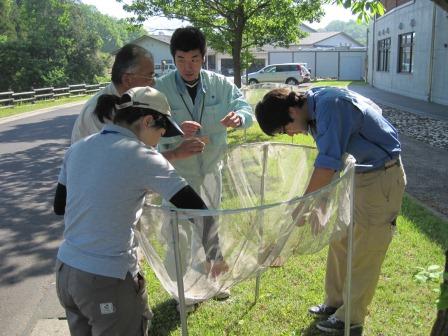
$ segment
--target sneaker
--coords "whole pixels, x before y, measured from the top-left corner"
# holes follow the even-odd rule
[[[212,298],[219,301],[228,299],[230,296],[230,291],[228,290],[221,290]]]
[[[343,334],[345,330],[345,323],[337,318],[336,316],[332,315],[326,320],[318,323],[317,323],[316,327],[320,330],[327,333],[338,334],[343,335]],[[362,325],[360,324],[351,324],[350,327],[350,335],[361,335],[362,333]]]
[[[316,306],[314,306],[309,308],[308,312],[311,314],[321,316],[325,316],[327,317],[334,314],[335,313],[337,309],[336,307],[332,307],[325,304],[320,304]]]

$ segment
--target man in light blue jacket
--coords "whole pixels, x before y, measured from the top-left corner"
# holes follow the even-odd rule
[[[200,194],[209,208],[216,209],[220,207],[222,178],[221,177],[222,157],[227,147],[227,128],[248,128],[253,124],[252,110],[250,106],[244,99],[240,90],[224,76],[202,69],[206,51],[206,42],[204,34],[198,29],[193,27],[178,28],[171,37],[170,50],[177,69],[156,80],[155,87],[166,95],[172,111],[172,118],[181,125],[185,138],[198,138],[206,145],[202,153],[185,159],[179,160],[169,154],[172,149],[177,147],[182,141],[181,136],[163,140],[159,144],[159,150],[171,161],[177,172],[189,182],[196,192]],[[191,256],[187,257],[190,261],[197,258],[197,251],[194,247],[191,238],[193,227],[185,227],[181,231],[181,243],[190,244]],[[225,297],[226,293],[222,289],[220,297]],[[223,260],[223,268],[228,267]]]
[[[172,111],[173,119],[181,125],[186,137],[199,137],[205,144],[205,148],[202,154],[182,160],[176,160],[175,167],[179,174],[197,186],[202,183],[202,179],[206,175],[220,170],[219,165],[222,153],[227,143],[227,128],[247,128],[251,126],[253,121],[251,106],[245,101],[241,92],[235,85],[227,80],[224,76],[202,69],[206,50],[206,44],[204,34],[198,29],[193,27],[177,28],[172,37],[170,47],[177,70],[170,73],[156,80],[156,88],[166,95]],[[161,152],[165,152],[176,147],[182,141],[182,137],[176,137],[161,142],[159,147]]]

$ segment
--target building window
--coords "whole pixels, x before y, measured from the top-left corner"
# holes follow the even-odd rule
[[[387,38],[378,41],[378,45],[377,66],[377,71],[384,71],[388,72],[390,68],[389,66],[390,62],[390,56],[391,38]]]
[[[415,32],[408,33],[399,35],[398,46],[399,44],[399,53],[398,68],[398,72],[403,73],[413,73],[413,49],[415,37]]]
[[[210,70],[215,71],[216,67],[216,55],[208,55],[207,58],[207,69]]]

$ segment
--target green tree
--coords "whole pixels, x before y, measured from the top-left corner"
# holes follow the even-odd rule
[[[440,295],[438,303],[438,309],[437,316],[431,331],[431,336],[443,336],[448,335],[448,249],[445,252],[445,266],[443,276],[443,281],[440,287]]]
[[[10,41],[16,39],[17,35],[15,29],[14,14],[16,7],[15,2],[10,0],[0,0],[0,43]]]
[[[89,29],[88,19],[82,11],[78,1],[72,0],[48,0],[44,1],[22,0],[16,1],[17,7],[13,19],[17,24],[15,28],[17,38],[13,41],[9,40],[0,41],[0,71],[2,78],[0,82],[0,90],[12,88],[17,91],[27,90],[31,87],[56,86],[79,82],[93,82],[95,77],[104,73],[107,59],[99,51],[102,46],[102,40],[95,31]]]
[[[368,25],[366,22],[357,22],[353,20],[346,22],[338,20],[334,20],[329,23],[322,31],[340,31],[345,33],[359,42],[365,46],[367,42],[367,37],[366,37]]]
[[[348,7],[362,19],[367,19],[372,11],[380,13],[383,8],[379,1],[373,0],[271,0],[139,0],[134,0],[130,5],[124,5],[125,9],[136,14],[135,21],[143,21],[150,16],[163,16],[185,20],[202,29],[206,35],[210,46],[217,51],[228,53],[232,55],[234,68],[234,80],[236,85],[241,86],[241,70],[242,66],[241,51],[256,47],[260,47],[266,44],[277,46],[287,46],[305,35],[298,27],[302,21],[314,22],[323,16],[322,5],[326,3],[337,3]]]
[[[86,19],[89,29],[99,35],[102,41],[102,46],[101,51],[105,53],[110,53],[117,50],[125,44],[146,34],[147,34],[146,30],[139,25],[130,24],[126,19],[117,19],[101,13],[94,6],[82,4],[80,4],[83,15]]]

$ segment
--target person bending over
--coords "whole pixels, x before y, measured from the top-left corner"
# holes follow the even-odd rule
[[[352,270],[351,313],[350,320],[352,329],[362,329],[368,306],[372,300],[378,281],[382,264],[396,225],[396,219],[400,210],[406,179],[400,157],[401,148],[396,129],[382,116],[380,108],[367,98],[347,89],[327,87],[318,87],[310,90],[303,94],[298,94],[287,89],[275,89],[267,93],[255,108],[256,117],[262,130],[268,135],[310,133],[317,143],[318,155],[314,164],[314,170],[305,193],[310,193],[323,187],[330,183],[335,173],[342,168],[342,158],[345,153],[353,155],[357,162],[355,178],[353,266]],[[327,261],[324,303],[310,308],[309,313],[329,318],[317,324],[317,328],[328,333],[340,332],[344,331],[346,269],[347,255],[347,236],[331,241]],[[297,216],[303,210],[297,207],[292,216]]]

